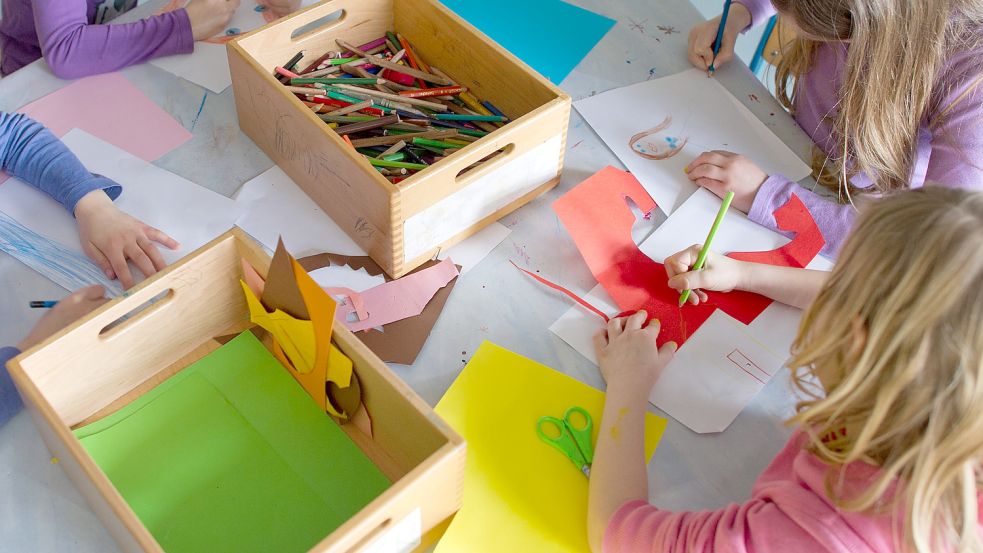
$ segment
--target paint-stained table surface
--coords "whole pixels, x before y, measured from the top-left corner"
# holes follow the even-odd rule
[[[549,206],[553,200],[605,165],[623,166],[574,110],[571,120],[563,179],[557,188],[502,220],[513,233],[477,267],[460,280],[416,365],[392,367],[429,403],[434,406],[481,342],[487,339],[571,375],[592,386],[604,388],[597,369],[547,329],[570,306],[567,301],[538,287],[508,264],[510,259],[546,274],[558,275],[577,292],[587,292],[595,282]],[[710,509],[745,500],[757,475],[784,443],[790,432],[782,423],[795,405],[786,373],[774,378],[726,431],[717,435],[697,435],[672,420],[649,468],[652,502],[670,509]],[[60,468],[52,461],[28,415],[21,413],[0,430],[0,551],[46,551],[106,552],[117,550],[114,542]],[[230,197],[246,181],[272,166],[272,161],[238,130],[231,88],[217,96],[149,64],[125,69],[125,76],[193,133],[194,139],[155,162],[159,166]],[[576,99],[643,80],[672,74],[690,67],[685,57],[687,31],[701,16],[687,1],[569,0],[620,22],[560,86]],[[29,299],[62,297],[66,292],[5,254],[0,255],[0,344],[17,343],[42,313],[27,308]],[[810,141],[743,65],[732,64],[718,71],[717,78],[805,160]],[[0,81],[0,110],[12,110],[69,84],[52,76],[44,62],[38,62]],[[100,105],[92,109],[113,110],[113,105]],[[150,11],[156,2],[137,8]]]

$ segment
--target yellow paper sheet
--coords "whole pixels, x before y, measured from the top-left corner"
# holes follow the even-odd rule
[[[248,284],[244,281],[240,281],[245,294],[250,313],[250,320],[269,332],[279,344],[295,369],[302,374],[308,374],[314,369],[316,344],[314,326],[312,322],[296,319],[278,309],[271,313],[267,311]]]
[[[464,505],[437,546],[437,553],[525,551],[540,553],[557,552],[589,552],[586,528],[588,481],[569,459],[539,439],[535,431],[536,420],[545,415],[561,417],[569,406],[580,405],[590,412],[594,420],[595,444],[603,410],[604,394],[561,373],[485,341],[436,407],[436,412],[466,439],[468,452],[465,475]],[[666,426],[666,420],[651,414],[646,417],[645,461],[651,458]]]

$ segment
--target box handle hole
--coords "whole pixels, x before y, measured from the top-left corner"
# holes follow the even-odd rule
[[[294,30],[291,34],[291,39],[295,42],[301,41],[314,34],[331,29],[339,25],[345,20],[347,13],[345,9],[340,9],[314,20]]]
[[[140,320],[145,318],[158,310],[172,299],[174,295],[174,290],[169,288],[151,297],[145,302],[118,318],[101,329],[98,336],[103,339],[107,339],[121,332],[123,329],[131,326]]]
[[[347,553],[353,553],[361,550],[373,540],[385,531],[392,522],[392,518],[387,518],[365,535],[355,544],[349,548],[348,547]]]
[[[473,170],[479,168],[490,170],[493,166],[500,164],[515,148],[515,144],[511,143],[495,151],[482,158],[462,169],[456,176],[458,182],[469,173]]]

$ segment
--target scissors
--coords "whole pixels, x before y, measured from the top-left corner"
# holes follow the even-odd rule
[[[551,416],[544,416],[539,419],[536,425],[536,430],[540,439],[566,455],[583,474],[589,479],[594,452],[591,440],[593,425],[592,416],[581,406],[574,406],[567,409],[562,420]],[[574,414],[579,415],[586,421],[579,425],[574,422]],[[554,436],[547,433],[543,428],[550,427]]]

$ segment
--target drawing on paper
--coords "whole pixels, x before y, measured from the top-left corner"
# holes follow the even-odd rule
[[[629,149],[638,156],[651,160],[662,160],[670,158],[678,154],[686,145],[689,139],[685,137],[674,136],[666,132],[672,124],[672,115],[666,117],[663,121],[654,127],[637,133],[631,136],[628,143]]]
[[[234,25],[230,25],[225,31],[203,41],[207,43],[222,45],[234,39],[245,31],[239,27]],[[269,23],[276,20],[278,16],[266,6],[258,3],[251,11],[260,15],[265,23]],[[182,8],[187,4],[188,0],[169,0],[157,13],[158,15]],[[234,17],[233,20],[239,19]]]

